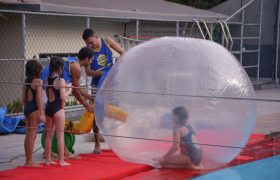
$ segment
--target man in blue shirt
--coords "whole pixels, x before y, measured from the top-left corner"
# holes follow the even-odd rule
[[[120,54],[120,56],[124,54],[124,49],[114,40],[110,37],[101,38],[91,29],[85,29],[82,36],[87,46],[92,48],[94,52],[94,56],[92,62],[90,66],[86,66],[86,73],[87,75],[92,77],[91,85],[92,89],[92,95],[94,99],[98,88],[101,86],[102,82],[105,78],[105,77],[101,75],[107,75],[113,64],[113,54],[112,50],[113,50]],[[101,151],[99,139],[99,129],[97,126],[95,120],[93,128],[95,143],[95,148],[93,152],[99,154]]]
[[[81,71],[81,67],[84,67],[90,65],[93,57],[94,53],[92,49],[87,47],[82,47],[84,48],[81,48],[77,56],[78,57],[67,57],[64,64],[63,75],[63,77],[66,83],[72,83],[73,88],[74,87],[80,87],[80,80],[82,72]],[[81,97],[84,97],[89,100],[94,101],[93,97],[84,90],[80,88],[74,88],[72,92],[75,97],[87,110],[92,112],[93,106],[93,105],[86,103],[86,101]],[[41,78],[45,83],[49,75],[49,65],[47,65],[43,70],[41,76]]]

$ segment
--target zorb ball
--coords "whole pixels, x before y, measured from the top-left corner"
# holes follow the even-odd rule
[[[145,42],[131,49],[113,66],[97,94],[95,108],[97,124],[101,129],[106,141],[115,153],[124,160],[136,163],[152,164],[153,159],[162,157],[173,144],[173,126],[171,118],[172,109],[180,105],[187,109],[189,116],[188,121],[194,130],[203,155],[201,165],[205,168],[217,168],[230,162],[239,154],[247,142],[255,123],[256,115],[256,104],[249,98],[256,98],[251,82],[243,68],[233,55],[227,49],[212,41],[190,38],[164,37]],[[123,121],[108,114],[108,105],[116,108],[127,113],[127,118]]]

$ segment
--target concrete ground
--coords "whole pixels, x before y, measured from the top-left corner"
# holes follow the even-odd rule
[[[278,131],[280,131],[280,102],[270,102],[258,101],[256,102],[257,106],[257,118],[255,127],[253,131],[255,133],[261,133],[266,134]],[[280,88],[272,88],[274,89],[269,89],[257,90],[256,93],[256,98],[263,99],[265,99],[280,100]]]
[[[24,164],[25,160],[23,145],[24,139],[24,135],[12,134],[7,135],[0,135],[0,171],[13,168],[20,166]],[[253,131],[255,133],[262,133],[266,134],[277,131],[280,131],[280,102],[271,102],[257,101],[257,120],[256,125]],[[95,144],[87,139],[91,139],[90,135],[77,135],[76,138],[76,142],[74,146],[75,152],[79,154],[87,154],[92,153]],[[276,88],[272,89],[265,89],[256,91],[257,98],[262,99],[276,99],[280,100],[280,88]],[[33,158],[35,162],[43,162],[42,155],[43,149],[41,148],[41,144],[40,140],[41,138],[41,134],[38,134],[35,144],[34,150],[39,150],[34,153]],[[102,142],[102,149],[109,149],[108,145]],[[9,160],[14,159],[11,161]]]
[[[1,143],[0,148],[0,171],[3,170],[9,169],[24,165],[25,159],[24,152],[24,148],[23,144],[25,135],[15,134],[10,134],[8,135],[1,135],[0,138]],[[79,135],[75,136],[76,139],[74,147],[75,153],[80,154],[89,154],[93,152],[94,146],[94,142],[89,142],[89,139],[93,139],[91,135]],[[44,162],[44,160],[42,154],[44,149],[42,148],[41,143],[41,134],[38,134],[36,140],[34,148],[35,153],[33,153],[33,160],[36,162]],[[101,143],[102,149],[110,149],[107,144],[103,143]],[[17,157],[17,158],[11,161],[8,160],[15,158],[13,157]]]

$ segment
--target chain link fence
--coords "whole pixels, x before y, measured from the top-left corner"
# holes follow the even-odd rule
[[[3,82],[7,81],[8,82],[22,82],[24,81],[23,77],[24,69],[24,60],[14,60],[8,59],[10,60],[0,60],[0,81]],[[0,90],[1,88],[0,95],[0,105],[2,106],[6,106],[16,100],[21,98],[21,88],[20,86],[9,83],[0,83]]]
[[[133,21],[127,24],[126,34],[128,38],[143,40],[148,40],[154,38],[162,37],[167,36],[176,36],[176,22],[168,22],[156,21],[143,20],[139,21],[139,34],[137,38],[135,34],[136,30],[136,21]]]
[[[25,63],[29,60],[19,59],[4,59],[0,60],[0,90],[1,88],[0,95],[0,104],[1,106],[5,106],[10,103],[16,100],[21,98],[21,87],[20,83],[24,82],[25,73],[24,68],[25,70]],[[48,59],[41,59],[39,62],[41,63],[43,67],[47,64],[48,64]],[[17,83],[15,84],[12,83]]]
[[[0,95],[0,106],[7,107],[8,112],[7,113],[11,115],[18,114],[22,114],[23,109],[22,108],[23,106],[21,101],[22,97],[22,90],[24,79],[24,65],[28,60],[19,59],[15,60],[16,59],[9,59],[5,60],[1,59],[0,62],[0,90],[1,88]],[[66,108],[65,109],[67,116],[66,116],[68,120],[78,120],[82,114],[83,106],[78,105],[78,101],[73,97],[75,96],[70,96],[65,103]],[[44,67],[49,63],[49,59],[45,58],[39,60],[40,64]],[[85,78],[81,78],[81,85],[85,87],[86,83]],[[83,72],[83,77],[85,77],[84,70]]]
[[[21,14],[7,13],[2,13],[5,18],[0,18],[0,43],[0,59],[20,59],[24,58],[22,47],[23,46],[22,31],[22,25],[21,20],[22,16]]]
[[[261,33],[262,20],[262,16],[263,0],[257,0],[253,1],[247,0],[243,0],[241,6],[244,9],[240,11],[227,22],[230,27],[230,31],[233,38],[233,46],[232,51],[235,56],[240,62],[243,66],[253,82],[259,81],[260,77],[260,64],[261,66],[260,57]]]
[[[136,45],[144,41],[154,38],[166,36],[175,36],[203,38],[198,28],[193,21],[187,22],[154,21],[148,20],[115,19],[91,17],[79,15],[68,15],[45,13],[23,13],[4,11],[5,12],[0,12],[5,18],[0,19],[0,70],[0,81],[20,82],[24,82],[24,67],[26,60],[36,58],[44,65],[48,63],[48,58],[52,56],[75,56],[81,47],[85,46],[82,36],[83,30],[87,28],[92,28],[101,37],[108,36],[115,37],[118,42],[124,47],[126,51]],[[1,92],[0,95],[0,105],[5,106],[21,96],[21,88],[15,85],[0,83]],[[251,14],[249,18],[246,15],[246,22],[251,22],[250,17],[254,16],[259,10],[259,4],[258,3],[245,12]],[[81,81],[81,85],[89,86],[90,78],[87,78],[84,72]],[[113,55],[116,59],[119,55],[113,51]],[[220,31],[217,31],[218,36],[220,37]],[[253,41],[252,44],[256,42],[251,39],[247,41]],[[208,22],[209,27],[212,22]],[[239,42],[235,42],[238,47]],[[253,20],[258,19],[253,17]],[[233,28],[233,33],[235,33]]]

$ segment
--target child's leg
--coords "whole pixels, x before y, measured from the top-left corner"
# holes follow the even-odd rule
[[[189,157],[185,155],[179,154],[177,155],[171,156],[170,158],[164,161],[160,162],[161,166],[164,168],[182,169],[193,169],[193,165]]]
[[[64,158],[67,159],[81,159],[81,157],[77,154],[72,154],[67,148],[65,144],[64,147]]]
[[[47,130],[46,137],[45,146],[46,162],[48,164],[56,164],[56,163],[52,161],[51,155],[51,151],[52,141],[54,134],[54,119],[48,116],[46,116],[46,124],[45,122],[46,128],[46,132]]]
[[[44,134],[44,138],[45,146],[46,148],[46,143],[47,131],[48,130],[44,129],[43,134]],[[46,150],[44,150],[43,153],[43,159],[46,159]],[[46,126],[46,123],[45,124]]]
[[[37,130],[39,123],[40,119],[39,115],[39,111],[36,111],[31,114],[30,115],[30,128],[31,126],[30,131],[30,145],[31,157],[32,159],[32,155],[34,148],[34,146],[37,134]]]
[[[26,160],[25,165],[27,165],[31,164],[32,160],[32,153],[30,153],[30,127],[29,129],[30,125],[30,121],[29,117],[25,116],[25,124],[26,132],[25,136],[24,145]]]
[[[55,128],[56,130],[56,135],[57,139],[59,156],[60,164],[61,166],[70,165],[70,164],[64,161],[64,147],[65,149],[64,142],[64,133],[65,117],[65,113],[63,109],[59,111],[54,115]]]
[[[34,166],[39,167],[41,166],[33,162],[32,157],[34,146],[35,141],[37,133],[37,129],[39,122],[39,115],[37,110],[29,115],[29,117],[25,117],[26,127],[26,133],[24,145],[25,149],[26,159],[25,165],[30,166]]]
[[[43,133],[44,135],[44,141],[46,144],[47,131],[45,128]],[[43,154],[43,159],[46,159],[46,152],[44,149]],[[54,157],[57,155],[56,153],[52,152],[51,151],[51,156]]]

